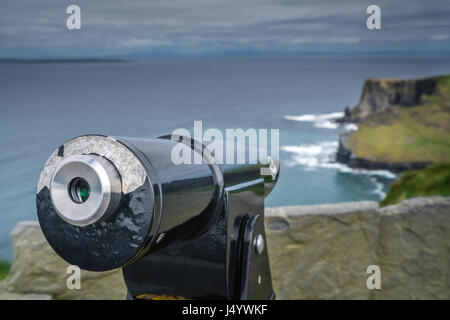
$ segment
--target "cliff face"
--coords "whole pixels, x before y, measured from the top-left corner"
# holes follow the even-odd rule
[[[352,167],[357,167],[371,169],[386,169],[397,172],[409,169],[420,169],[434,163],[450,162],[450,75],[412,80],[402,80],[372,79],[365,82],[360,103],[352,110],[347,110],[345,116],[341,121],[349,121],[358,122],[358,130],[353,132],[341,135],[339,149],[336,157],[337,161],[345,163]]]
[[[414,79],[370,79],[365,81],[360,101],[358,105],[352,110],[351,115],[352,119],[358,122],[364,119],[368,116],[377,112],[385,110],[390,107],[394,106],[407,107],[420,105],[424,103],[423,95],[433,95],[437,92],[438,77],[430,77],[432,78]]]
[[[406,161],[398,162],[386,160],[380,160],[362,157],[358,157],[349,145],[349,141],[353,133],[354,132],[348,132],[340,135],[339,142],[339,147],[336,156],[336,161],[347,164],[350,167],[355,168],[359,168],[371,170],[388,170],[392,172],[399,173],[406,170],[414,170],[423,169],[434,163],[430,161],[414,161],[410,162]]]

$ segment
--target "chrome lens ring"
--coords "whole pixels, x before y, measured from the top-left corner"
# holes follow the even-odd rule
[[[50,183],[50,193],[51,201],[56,212],[60,218],[69,223],[78,226],[86,226],[94,223],[102,219],[106,219],[119,206],[121,191],[121,179],[119,174],[114,165],[105,158],[97,155],[88,154],[90,155],[73,155],[65,159],[58,165],[53,174]],[[75,188],[81,183],[85,190],[83,195]]]

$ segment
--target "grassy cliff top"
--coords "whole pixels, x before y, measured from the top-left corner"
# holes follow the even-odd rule
[[[439,77],[437,94],[423,97],[426,103],[419,106],[407,107],[392,107],[386,110],[369,116],[359,125],[359,129],[349,139],[347,146],[357,157],[382,162],[450,162],[450,75]]]
[[[4,279],[8,274],[11,266],[9,263],[0,261],[0,281]]]
[[[381,206],[389,205],[398,203],[405,199],[421,196],[431,196],[433,195],[450,196],[450,163],[445,164],[440,164],[432,166],[422,170],[417,170],[407,171],[402,174],[401,178],[394,183],[384,200],[380,202]]]

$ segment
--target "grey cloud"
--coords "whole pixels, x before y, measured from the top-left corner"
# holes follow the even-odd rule
[[[80,0],[76,1],[46,0],[2,0],[0,6],[0,56],[33,54],[43,55],[56,53],[66,55],[115,55],[164,51],[171,52],[196,52],[254,50],[272,50],[285,51],[296,50],[349,48],[356,49],[361,45],[378,49],[383,45],[416,48],[424,41],[430,41],[445,49],[450,49],[449,30],[450,4],[448,0],[423,1],[419,0],[376,0],[382,11],[382,30],[374,32],[365,29],[366,7],[373,3],[359,0],[344,0],[340,1],[310,0],[303,1],[285,0],[130,0]],[[68,31],[65,26],[66,15],[65,10],[68,5],[77,3],[82,9],[82,31]]]

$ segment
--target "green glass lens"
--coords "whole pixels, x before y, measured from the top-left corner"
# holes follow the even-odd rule
[[[82,178],[76,178],[71,181],[71,182],[69,186],[69,194],[72,200],[73,201],[80,204],[85,202],[89,198],[90,192],[90,187],[86,180]]]

